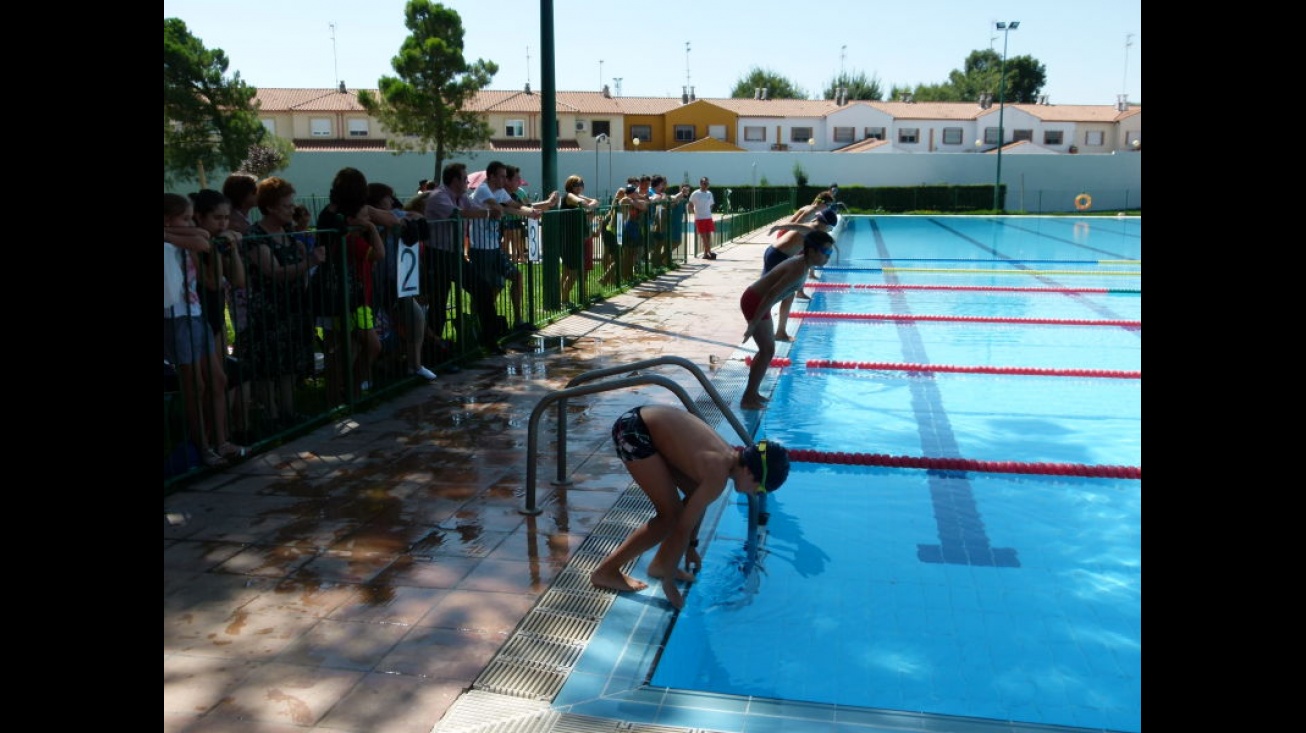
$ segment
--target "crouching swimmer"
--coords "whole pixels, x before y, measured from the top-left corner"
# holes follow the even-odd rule
[[[622,571],[624,565],[656,545],[661,545],[646,569],[651,577],[660,579],[668,601],[677,609],[683,608],[683,597],[675,581],[694,582],[695,576],[679,567],[686,554],[691,567],[701,567],[697,533],[707,507],[720,496],[728,480],[733,480],[735,491],[746,494],[773,491],[782,486],[790,470],[787,450],[780,444],[764,440],[743,450],[729,444],[712,428],[694,414],[669,406],[647,405],[631,409],[616,419],[611,434],[618,454],[629,473],[653,503],[657,514],[631,534],[590,573],[593,586],[620,591],[639,591],[649,586]]]

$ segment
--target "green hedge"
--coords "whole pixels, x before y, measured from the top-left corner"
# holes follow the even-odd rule
[[[882,187],[840,186],[838,198],[848,209],[872,212],[899,213],[920,211],[957,212],[991,211],[993,207],[993,185],[939,185]],[[800,187],[757,187],[758,199],[772,200],[773,191],[786,189],[796,191],[796,205],[801,206],[810,202],[826,187],[809,185]],[[732,197],[735,202],[749,202],[750,187],[733,187]]]

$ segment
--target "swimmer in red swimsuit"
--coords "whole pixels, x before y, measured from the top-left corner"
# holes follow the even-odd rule
[[[833,253],[834,241],[829,233],[813,230],[804,235],[802,254],[788,259],[776,266],[748,287],[740,297],[740,306],[748,325],[742,341],[753,338],[759,348],[750,368],[746,389],[740,400],[741,409],[752,410],[765,408],[766,400],[760,393],[760,386],[775,352],[775,332],[770,313],[772,307],[800,290],[806,281],[810,268],[825,265]]]

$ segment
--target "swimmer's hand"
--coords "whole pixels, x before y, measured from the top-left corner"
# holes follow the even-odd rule
[[[685,556],[686,562],[685,566],[688,571],[695,573],[701,572],[702,566],[702,559],[698,552],[697,548],[692,546],[688,548]]]

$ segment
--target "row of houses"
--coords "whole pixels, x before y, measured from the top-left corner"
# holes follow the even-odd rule
[[[1120,97],[1114,105],[1052,105],[1044,96],[1035,104],[999,104],[987,96],[975,102],[914,102],[908,98],[892,101],[769,99],[763,89],[750,98],[697,98],[689,88],[679,97],[613,97],[606,86],[601,92],[561,91],[555,93],[557,150],[562,151],[772,152],[785,151],[898,154],[903,153],[986,153],[1002,144],[1004,152],[1046,154],[1105,154],[1141,151],[1141,108]],[[338,88],[259,88],[255,99],[261,120],[269,132],[291,140],[300,151],[346,151],[385,150],[390,133],[358,103],[357,93],[342,82]],[[543,136],[542,95],[527,88],[520,91],[481,90],[468,106],[483,115],[493,131],[487,150],[516,152],[540,150]]]

